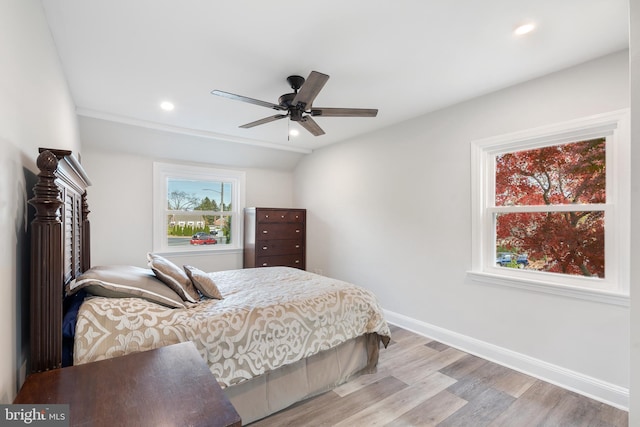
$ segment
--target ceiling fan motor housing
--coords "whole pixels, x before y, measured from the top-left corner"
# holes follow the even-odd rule
[[[296,93],[288,93],[281,96],[280,96],[278,101],[281,106],[288,108],[292,107],[292,102],[294,99],[296,95]]]
[[[287,77],[287,81],[290,85],[294,92],[285,94],[279,97],[279,104],[283,107],[288,108],[290,120],[295,121],[299,121],[303,118],[304,109],[302,105],[293,105],[293,101],[298,93],[298,89],[300,89],[305,82],[305,78],[301,76],[294,75]]]

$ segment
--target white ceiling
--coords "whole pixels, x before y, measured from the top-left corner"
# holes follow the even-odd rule
[[[42,0],[47,17],[79,115],[234,141],[292,149],[314,149],[390,125],[477,96],[586,61],[628,47],[628,0],[328,0],[306,1],[276,0]],[[282,120],[249,129],[239,129],[240,125],[275,114],[271,109],[210,95],[214,88],[277,104],[278,96],[291,91],[285,78],[295,73],[306,77],[312,69],[332,76],[313,104],[317,107],[379,108],[377,118],[315,118],[327,135],[313,137],[297,124]],[[535,32],[519,38],[511,32],[518,24],[531,21],[537,24]],[[159,102],[170,99],[177,107],[171,113],[160,110]],[[288,126],[300,128],[300,136],[288,140]]]

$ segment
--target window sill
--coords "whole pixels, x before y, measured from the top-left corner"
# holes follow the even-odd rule
[[[573,298],[626,307],[630,306],[630,296],[619,293],[603,290],[588,289],[570,286],[566,286],[548,283],[548,282],[517,278],[497,274],[475,271],[468,271],[467,276],[476,283],[511,287],[536,292]]]
[[[185,249],[171,250],[159,250],[153,252],[163,256],[202,256],[237,254],[242,254],[244,249],[235,247],[231,248],[201,249],[191,249],[183,250]]]

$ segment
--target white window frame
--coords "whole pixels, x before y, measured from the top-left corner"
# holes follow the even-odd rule
[[[245,205],[245,172],[227,169],[190,165],[153,162],[153,252],[165,253],[224,252],[241,251],[243,239],[242,232],[243,212]],[[168,245],[166,211],[167,211],[168,183],[169,179],[176,179],[232,182],[231,199],[232,211],[225,211],[225,215],[231,216],[231,243],[222,245],[201,245],[193,247],[172,247]]]
[[[472,215],[472,268],[467,275],[474,281],[487,284],[507,286],[619,305],[629,306],[630,196],[630,144],[629,111],[625,109],[529,130],[471,141]],[[605,278],[594,278],[499,267],[495,265],[495,214],[503,209],[495,206],[495,156],[500,154],[592,139],[606,136],[606,203],[595,205],[574,205],[557,207],[558,210],[603,210],[605,214]],[[543,206],[541,210],[548,211],[550,206]]]

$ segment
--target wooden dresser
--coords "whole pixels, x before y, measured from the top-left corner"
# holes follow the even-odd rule
[[[252,207],[244,209],[244,268],[275,266],[286,266],[298,268],[304,270],[306,266],[305,249],[306,243],[306,209],[262,208]]]

